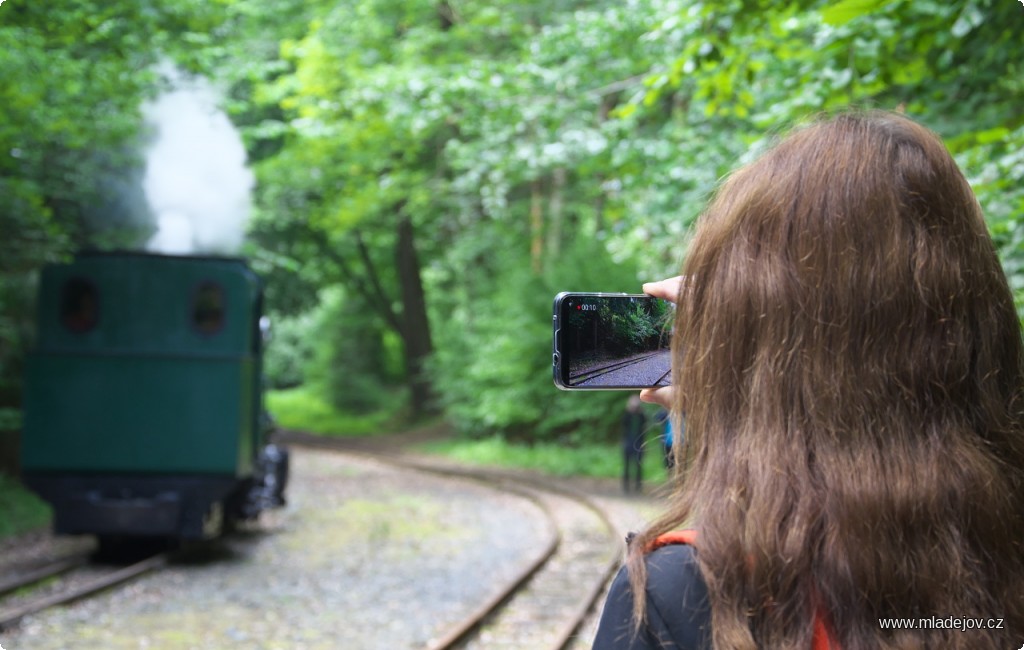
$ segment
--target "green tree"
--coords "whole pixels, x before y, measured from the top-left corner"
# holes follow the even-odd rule
[[[299,318],[318,308],[333,319],[316,328],[315,355],[294,344],[290,361],[310,355],[320,359],[302,370],[341,400],[379,393],[390,383],[406,382],[415,413],[442,406],[464,431],[536,438],[609,435],[623,396],[564,394],[550,384],[550,300],[560,290],[637,290],[640,281],[674,274],[685,252],[688,229],[723,175],[785,130],[816,113],[854,106],[901,109],[944,136],[979,195],[1020,302],[1024,306],[1024,120],[1021,113],[1024,9],[1009,0],[858,0],[793,2],[668,0],[522,2],[518,0],[288,0],[270,5],[252,0],[109,2],[61,0],[43,7],[10,0],[0,10],[0,75],[0,227],[7,236],[0,245],[0,406],[17,404],[17,364],[29,334],[32,271],[78,247],[138,242],[149,227],[137,192],[142,101],[160,90],[151,64],[165,55],[187,70],[208,75],[226,88],[227,110],[242,130],[259,182],[248,254],[268,280],[268,304],[275,315]],[[366,379],[361,386],[344,385],[345,369]],[[281,377],[304,375],[281,359]],[[338,296],[328,311],[319,304],[325,294]],[[631,331],[645,325],[635,314]]]
[[[622,115],[659,115],[663,106],[671,104],[684,141],[708,143],[716,158],[734,149],[733,162],[742,160],[739,153],[750,146],[756,151],[779,132],[819,112],[855,106],[902,110],[941,134],[968,173],[1002,249],[1010,278],[1020,290],[1020,237],[1017,217],[1024,206],[1024,191],[1020,182],[1024,169],[1019,155],[1024,117],[1018,108],[1022,101],[1021,30],[1024,26],[1024,9],[1012,3],[978,0],[944,3],[901,0],[845,0],[841,2],[799,2],[781,6],[756,0],[709,3],[694,2],[666,16],[648,38],[679,45],[677,55],[652,67],[645,89],[619,110]]]

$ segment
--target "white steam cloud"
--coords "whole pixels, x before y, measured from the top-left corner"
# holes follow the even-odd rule
[[[171,80],[174,89],[143,106],[144,115],[156,132],[156,138],[146,153],[146,170],[142,186],[155,218],[158,230],[145,246],[150,251],[172,254],[237,252],[244,236],[251,205],[251,192],[255,178],[246,165],[246,153],[240,135],[225,114],[217,106],[217,95],[205,80],[185,80],[180,73],[167,66],[161,71]]]

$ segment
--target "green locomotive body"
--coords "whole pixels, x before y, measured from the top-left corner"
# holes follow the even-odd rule
[[[69,264],[46,267],[40,282],[37,341],[27,365],[22,461],[23,481],[53,505],[56,533],[93,533],[103,536],[153,536],[197,539],[218,534],[225,520],[252,518],[265,508],[282,504],[287,472],[287,453],[268,442],[269,428],[262,406],[261,365],[263,338],[261,331],[262,288],[260,280],[241,259],[120,253],[81,255]]]

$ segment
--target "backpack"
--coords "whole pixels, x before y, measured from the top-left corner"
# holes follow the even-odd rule
[[[824,613],[819,610],[815,616],[812,650],[840,650],[839,645],[832,638],[825,620]],[[646,551],[650,552],[667,545],[681,544],[693,546],[697,539],[697,531],[690,529],[674,531],[660,535],[652,541]]]

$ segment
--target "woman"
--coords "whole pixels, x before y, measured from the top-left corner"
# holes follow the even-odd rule
[[[1018,649],[1024,643],[1024,354],[1015,306],[976,199],[949,153],[934,134],[898,114],[842,114],[799,130],[726,181],[700,220],[683,269],[685,277],[644,286],[648,294],[679,299],[673,345],[673,388],[644,391],[643,398],[686,414],[688,437],[677,457],[684,479],[665,514],[631,542],[627,571],[620,572],[609,595],[594,648],[836,649],[921,648]],[[688,545],[657,546],[657,536],[680,527],[696,530]]]

